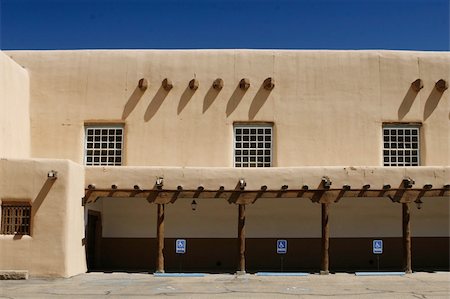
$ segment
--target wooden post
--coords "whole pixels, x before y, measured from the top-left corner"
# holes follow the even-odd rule
[[[159,273],[164,273],[164,257],[163,253],[164,247],[164,204],[157,204],[157,247],[158,245],[157,251],[156,272]]]
[[[322,218],[322,254],[321,269],[320,273],[321,275],[325,275],[329,274],[329,203],[323,203],[321,204]]]
[[[403,261],[405,272],[406,273],[412,273],[411,258],[411,241],[410,218],[410,214],[409,203],[402,203],[402,220],[403,242],[403,255],[404,263]]]
[[[238,229],[239,251],[239,255],[238,270],[237,274],[245,274],[245,205],[243,204],[239,204],[238,207],[239,211],[238,222]]]

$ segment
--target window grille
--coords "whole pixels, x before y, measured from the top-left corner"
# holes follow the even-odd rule
[[[272,144],[273,136],[272,131],[272,126],[268,125],[235,125],[234,130],[234,163],[235,167],[272,167]]]
[[[31,206],[28,204],[7,203],[3,202],[1,206],[1,234],[12,235],[30,235],[31,213]]]
[[[85,165],[93,165],[118,166],[122,165],[124,128],[121,126],[87,126],[85,129],[85,134],[86,138],[85,143]]]
[[[384,166],[420,166],[420,132],[418,126],[395,125],[383,126],[383,152]]]

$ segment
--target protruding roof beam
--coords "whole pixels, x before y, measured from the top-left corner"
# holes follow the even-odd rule
[[[138,83],[138,85],[139,89],[143,91],[147,89],[148,87],[148,83],[147,79],[143,78],[141,78]]]
[[[189,84],[189,88],[194,91],[198,89],[199,85],[199,81],[198,80],[194,78],[195,79],[190,80]]]
[[[269,90],[269,91],[273,89],[275,87],[275,83],[273,78],[271,77],[269,77],[264,80],[263,85],[264,89]]]
[[[440,92],[443,92],[448,89],[449,85],[447,81],[443,79],[439,79],[441,80],[438,80],[435,84],[436,89]]]
[[[250,80],[247,78],[243,78],[242,80],[241,78],[239,85],[240,89],[245,91],[246,90],[250,87]]]
[[[170,91],[173,87],[173,85],[172,80],[171,80],[167,78],[165,78],[162,82],[162,86],[166,91]]]
[[[411,83],[411,87],[414,91],[418,92],[424,87],[423,80],[419,79],[416,79],[415,81]]]
[[[218,78],[214,80],[213,85],[212,85],[215,90],[221,90],[223,88],[224,84],[224,83],[223,79],[219,78]]]
[[[402,180],[402,182],[393,197],[389,196],[388,197],[394,202],[401,202],[402,198],[405,193],[406,190],[412,188],[412,186],[416,183],[411,178],[407,177]]]
[[[320,202],[321,199],[327,190],[329,190],[332,184],[332,183],[329,177],[325,176],[323,176],[321,181],[316,191],[311,199],[312,202],[316,202],[316,203]]]

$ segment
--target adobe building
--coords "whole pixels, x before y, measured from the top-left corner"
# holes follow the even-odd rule
[[[0,195],[1,204],[0,270],[28,270],[31,275],[67,277],[88,271],[208,272],[309,271],[319,273],[362,270],[449,270],[450,150],[450,108],[448,84],[450,77],[450,52],[370,51],[195,50],[191,51],[117,50],[71,51],[4,51],[0,53]],[[373,240],[383,240],[382,254],[373,254]],[[287,250],[284,254],[276,252],[278,240],[286,240]],[[176,240],[186,240],[179,243],[185,253],[177,253]]]

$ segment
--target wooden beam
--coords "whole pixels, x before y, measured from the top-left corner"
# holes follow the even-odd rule
[[[238,208],[238,235],[239,251],[238,270],[237,274],[245,274],[245,216],[245,205],[239,203]]]
[[[163,204],[157,204],[157,251],[156,268],[156,272],[159,273],[164,273],[164,256],[163,252],[164,248],[164,217],[165,217],[164,213],[165,205]]]
[[[321,269],[320,273],[321,275],[325,275],[329,274],[329,203],[323,203],[321,204],[322,212],[322,250]]]
[[[403,261],[405,273],[412,273],[411,260],[411,240],[410,217],[410,212],[409,203],[402,203],[402,221],[403,243]]]

